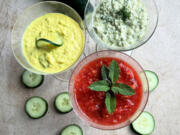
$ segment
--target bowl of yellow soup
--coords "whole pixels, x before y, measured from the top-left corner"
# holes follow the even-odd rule
[[[23,66],[26,69],[34,73],[47,75],[48,74],[55,74],[63,72],[67,70],[75,64],[78,60],[83,52],[84,48],[85,40],[85,30],[83,22],[81,18],[77,12],[66,4],[60,2],[50,1],[41,2],[34,5],[24,10],[22,14],[18,16],[17,20],[14,26],[12,33],[12,37],[11,46],[15,57],[19,64]]]

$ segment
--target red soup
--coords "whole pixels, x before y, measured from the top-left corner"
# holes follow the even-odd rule
[[[98,124],[105,125],[113,125],[118,124],[130,118],[136,111],[141,103],[143,89],[142,91],[142,85],[139,77],[135,70],[130,65],[123,61],[117,58],[107,57],[103,57],[105,58],[100,58],[92,61],[83,67],[74,79],[74,91],[76,100],[83,113],[85,113],[89,119]],[[89,85],[95,81],[101,80],[101,68],[103,64],[107,66],[111,63],[112,60],[114,60],[118,63],[120,70],[120,76],[117,82],[126,84],[130,86],[135,90],[136,94],[132,96],[126,96],[118,94],[116,94],[116,99],[117,103],[116,108],[113,114],[109,114],[107,110],[106,111],[105,100],[105,92],[101,92],[93,91],[88,88]]]

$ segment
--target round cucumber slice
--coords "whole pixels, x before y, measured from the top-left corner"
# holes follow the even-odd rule
[[[73,125],[69,125],[62,129],[60,135],[83,135],[83,131],[82,131],[81,127],[75,124],[71,124]]]
[[[157,74],[154,72],[147,70],[145,70],[145,73],[147,77],[149,85],[149,88],[150,92],[154,90],[156,87],[157,89],[158,83],[159,85],[159,80]]]
[[[71,109],[73,109],[71,104],[70,99],[68,92],[63,92],[61,93],[60,93],[56,96],[55,101],[55,107],[58,112],[63,113],[67,113],[71,111],[73,110]]]
[[[144,112],[146,111],[142,112],[140,116],[132,123],[132,126],[135,131],[140,134],[145,135],[151,134],[154,130],[155,126],[155,121],[153,115],[148,112]]]
[[[26,101],[25,106],[25,111],[26,113],[29,117],[34,119],[38,119],[42,117],[46,114],[48,109],[48,105],[47,101],[43,98],[38,96],[34,96],[30,98]]]
[[[28,88],[34,88],[38,87],[42,84],[44,80],[44,76],[43,75],[39,75],[31,72],[29,71],[24,71],[22,74],[21,79],[22,83]]]

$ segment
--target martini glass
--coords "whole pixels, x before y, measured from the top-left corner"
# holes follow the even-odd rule
[[[96,9],[103,0],[89,0],[86,6],[85,10],[84,19],[85,17],[84,23],[85,21],[85,26],[88,32],[91,37],[97,44],[97,51],[102,50],[114,50],[126,52],[128,53],[127,54],[131,55],[132,52],[131,51],[143,45],[151,38],[155,31],[158,23],[158,12],[156,4],[154,0],[141,0],[144,4],[147,10],[149,17],[149,24],[146,33],[143,38],[131,46],[130,46],[126,48],[122,47],[118,47],[110,46],[107,45],[103,42],[98,37],[95,32],[93,26],[93,18],[96,11]],[[130,52],[127,52],[128,50]]]
[[[31,6],[27,8],[18,16],[15,24],[12,31],[11,46],[14,55],[16,59],[21,66],[27,70],[37,74],[46,75],[53,75],[57,78],[64,80],[69,80],[69,77],[71,76],[64,76],[64,74],[68,74],[71,73],[73,66],[78,60],[80,58],[83,56],[83,51],[81,52],[81,56],[69,67],[63,71],[56,73],[48,73],[40,71],[31,66],[27,61],[24,55],[22,47],[22,39],[25,31],[28,25],[34,20],[39,17],[44,15],[48,13],[61,13],[66,15],[70,17],[76,21],[79,25],[83,33],[85,38],[85,31],[84,24],[81,18],[77,12],[74,9],[67,5],[61,2],[51,1],[46,1],[44,2],[40,2]]]

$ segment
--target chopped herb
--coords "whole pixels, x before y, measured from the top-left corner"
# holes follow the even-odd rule
[[[125,23],[126,21],[126,20],[130,18],[130,14],[131,15],[129,11],[128,12],[126,7],[124,7],[121,9],[117,12],[116,11],[116,15],[120,17]]]
[[[102,92],[106,92],[105,104],[108,112],[109,114],[113,114],[114,110],[115,112],[116,104],[116,98],[115,94],[119,94],[129,96],[131,96],[135,94],[135,91],[129,86],[125,84],[120,83],[116,83],[120,75],[120,70],[119,66],[117,62],[113,60],[110,64],[109,68],[104,65],[101,68],[101,76],[103,80],[93,82],[89,87],[91,90],[96,91]]]

